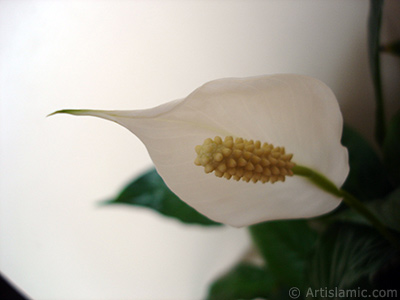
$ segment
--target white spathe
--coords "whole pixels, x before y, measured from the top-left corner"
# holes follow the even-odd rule
[[[347,149],[341,145],[343,121],[337,100],[329,87],[314,78],[291,74],[280,74],[245,78],[230,78],[211,81],[197,89],[184,99],[173,101],[151,109],[126,111],[76,110],[62,110],[55,113],[64,113],[95,116],[114,121],[129,129],[144,143],[158,171],[170,189],[184,201],[203,214],[216,221],[238,227],[250,225],[264,221],[282,219],[309,218],[329,212],[340,204],[341,199],[327,193],[310,183],[307,179],[297,176],[287,177],[285,182],[269,183],[257,183],[229,180],[205,173],[203,168],[195,165],[193,161],[196,157],[195,146],[201,144],[207,138],[230,136],[256,140],[285,147],[287,153],[293,153],[293,162],[310,168],[324,175],[339,187],[344,183],[349,171],[348,156]]]

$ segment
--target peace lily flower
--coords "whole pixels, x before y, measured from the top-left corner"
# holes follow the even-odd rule
[[[145,145],[159,173],[167,185],[177,196],[203,214],[216,221],[238,227],[245,226],[268,220],[306,218],[317,216],[331,211],[340,204],[341,198],[326,192],[302,176],[292,176],[294,164],[305,166],[322,174],[339,188],[343,183],[349,171],[347,149],[340,144],[343,121],[337,101],[331,90],[322,82],[306,76],[282,74],[280,75],[222,79],[209,82],[194,91],[186,98],[170,102],[151,109],[127,111],[80,110],[62,110],[54,113],[95,116],[116,122],[133,132]]]

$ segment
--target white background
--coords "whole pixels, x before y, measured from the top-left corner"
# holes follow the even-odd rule
[[[373,124],[373,101],[367,62],[366,41],[366,24],[369,1],[271,0],[189,1],[4,1],[0,2],[0,94],[1,114],[0,193],[0,272],[33,299],[200,299],[206,295],[207,285],[243,255],[250,242],[245,229],[186,226],[145,209],[125,207],[98,207],[99,201],[111,198],[130,180],[152,165],[143,145],[135,137],[118,125],[99,119],[59,115],[46,119],[47,114],[62,108],[131,109],[151,107],[186,95],[205,82],[222,77],[240,77],[274,73],[297,73],[311,75],[327,83],[334,91],[340,102],[346,121],[361,131],[371,140]],[[388,102],[400,79],[397,73],[386,77]],[[398,61],[386,56],[387,70],[399,70]]]

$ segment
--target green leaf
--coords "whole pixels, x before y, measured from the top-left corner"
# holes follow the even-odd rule
[[[356,224],[342,223],[336,223],[321,236],[316,246],[314,254],[307,268],[307,276],[310,281],[310,288],[306,291],[311,292],[323,288],[323,289],[332,290],[336,289],[345,290],[361,288],[370,290],[381,287],[379,282],[383,277],[387,276],[385,269],[389,266],[393,272],[393,262],[398,260],[399,254],[385,239],[380,236],[374,228]],[[326,299],[322,295],[318,295],[307,293],[308,298],[317,299]],[[396,264],[397,273],[398,275],[398,267]]]
[[[391,120],[388,127],[387,134],[384,141],[383,149],[384,163],[393,181],[399,186],[400,184],[400,112],[399,110]]]
[[[392,191],[392,186],[387,177],[384,166],[375,152],[359,133],[345,125],[343,129],[342,144],[348,148],[349,156],[350,172],[342,188],[362,200],[370,200],[378,198],[382,198]]]
[[[154,168],[139,177],[125,187],[119,195],[115,199],[105,202],[105,204],[123,204],[147,207],[152,209],[168,217],[176,218],[182,222],[210,226],[222,225],[221,224],[213,221],[201,214],[178,198],[166,185]]]
[[[380,32],[384,0],[370,0],[370,8],[368,24],[368,41],[369,59],[373,84],[375,93],[376,105],[376,116],[375,133],[376,139],[379,145],[382,145],[384,139],[385,133],[385,122],[384,103],[383,98],[381,78],[380,59]]]
[[[311,250],[316,240],[317,235],[308,225],[305,220],[286,220],[284,221],[273,221],[263,223],[249,227],[253,239],[267,263],[268,267],[279,280],[281,282],[289,286],[301,288],[304,283],[304,277],[305,265]]]
[[[385,225],[400,232],[400,188],[389,195],[383,200],[379,200],[368,203],[367,207],[377,215],[382,221]]]
[[[206,300],[218,300],[239,299],[248,300],[262,297],[268,299],[276,283],[276,281],[270,271],[265,268],[245,263],[241,263],[218,279],[210,286],[209,293]]]
[[[400,188],[399,188],[384,198],[371,201],[365,203],[366,208],[369,210],[387,227],[400,232]],[[336,221],[343,222],[349,222],[366,225],[367,226],[372,226],[370,222],[364,217],[357,212],[353,210],[347,210],[334,215],[329,216],[326,220],[331,224]]]

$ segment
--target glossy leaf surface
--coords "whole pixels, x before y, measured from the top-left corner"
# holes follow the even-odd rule
[[[271,292],[275,285],[276,281],[271,273],[265,268],[243,263],[241,263],[215,281],[210,287],[209,294],[206,300],[216,300],[239,299],[248,300],[258,298],[266,298],[270,296]]]
[[[120,194],[114,199],[105,203],[108,204],[123,204],[146,207],[154,210],[168,217],[171,217],[177,219],[182,222],[210,226],[222,225],[211,220],[199,213],[194,209],[182,201],[167,187],[162,179],[154,169],[150,170],[126,186]]]
[[[271,271],[280,281],[290,286],[299,287],[303,286],[304,282],[304,275],[306,262],[310,254],[312,248],[316,240],[316,233],[310,228],[305,220],[290,220],[288,221],[273,221],[251,226],[250,229],[254,242],[258,247],[268,266]]]
[[[348,148],[349,156],[350,172],[342,188],[362,200],[370,200],[386,196],[393,188],[389,181],[383,164],[376,153],[364,138],[354,130],[347,126],[344,126],[342,138],[342,144]]]

